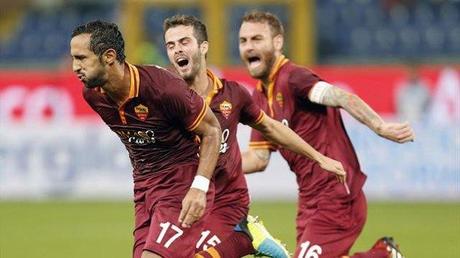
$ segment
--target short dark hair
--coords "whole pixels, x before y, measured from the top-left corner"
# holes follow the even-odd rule
[[[124,41],[123,37],[116,24],[99,20],[95,20],[79,26],[74,29],[72,33],[72,38],[81,34],[90,34],[90,50],[100,57],[101,57],[104,52],[109,49],[114,49],[117,55],[116,59],[123,64],[126,58],[124,51]]]
[[[260,11],[256,10],[252,10],[252,11],[246,13],[242,19],[242,22],[264,23],[267,23],[270,27],[273,36],[281,35],[284,36],[284,30],[283,26],[281,22],[277,16],[269,12]]]
[[[173,16],[168,18],[164,21],[163,25],[164,35],[168,29],[173,28],[177,26],[183,25],[184,26],[192,26],[194,30],[194,35],[198,42],[198,44],[200,44],[205,41],[208,41],[208,38],[206,26],[197,18],[195,16],[185,15],[175,15]]]

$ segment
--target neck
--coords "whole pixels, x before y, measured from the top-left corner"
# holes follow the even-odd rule
[[[273,70],[277,69],[276,64],[277,66],[277,62],[281,56],[281,53],[279,52],[275,52],[274,57],[271,64],[270,63],[270,67],[266,75],[265,75],[260,79],[265,90],[267,90],[272,78],[270,78],[272,74],[272,73],[276,72]]]
[[[265,90],[267,90],[270,82],[269,77],[270,76],[267,76],[261,79],[262,85]]]
[[[108,82],[101,87],[108,96],[116,103],[120,106],[127,100],[129,96],[130,86],[130,79],[131,81],[128,65],[124,63],[122,64],[115,63],[112,70],[111,68],[108,73]]]
[[[187,82],[190,88],[191,88],[199,95],[204,98],[205,98],[209,95],[208,94],[212,87],[212,83],[208,77],[207,74],[206,66],[201,66],[200,70],[194,78],[193,81]]]

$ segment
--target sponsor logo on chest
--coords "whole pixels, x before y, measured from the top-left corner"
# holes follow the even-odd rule
[[[146,130],[137,130],[122,129],[118,130],[114,130],[114,131],[123,141],[127,141],[129,143],[141,146],[149,145],[150,144],[154,144],[156,141],[155,135],[154,131],[150,129]]]

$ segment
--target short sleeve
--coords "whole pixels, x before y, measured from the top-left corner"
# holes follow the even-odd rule
[[[258,130],[252,129],[250,138],[249,147],[253,149],[267,149],[271,151],[276,151],[277,147],[272,143],[266,139],[265,138],[262,133],[261,134]],[[260,107],[265,106],[261,103],[263,99],[260,92],[256,91],[255,90],[251,99],[252,103],[258,107]],[[257,122],[263,121],[262,120],[265,115],[266,110],[265,112],[262,108],[262,116],[260,121]]]
[[[193,90],[189,89],[185,82],[177,79],[170,82],[161,98],[162,106],[166,114],[166,116],[180,122],[187,130],[192,131],[197,128],[199,124],[204,118],[206,109],[206,105],[203,99],[197,94]]]
[[[263,135],[258,130],[252,129],[251,132],[250,138],[249,147],[253,149],[267,149],[271,151],[276,151],[277,148],[276,145],[265,139]]]
[[[256,124],[260,123],[263,119],[264,115],[264,113],[259,106],[251,97],[248,91],[243,86],[237,85],[235,86],[239,88],[239,98],[241,102],[242,107],[240,117],[240,122],[247,125],[252,124]]]
[[[298,68],[290,73],[288,81],[289,86],[293,91],[295,97],[305,100],[309,101],[309,94],[313,87],[317,82],[322,81],[322,79],[311,71],[307,69],[302,67],[298,67]]]

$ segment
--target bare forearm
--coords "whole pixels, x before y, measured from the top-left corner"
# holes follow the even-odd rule
[[[205,177],[209,179],[211,178],[214,172],[218,157],[221,138],[221,129],[217,119],[212,112],[209,107],[206,107],[206,112],[205,116],[203,120],[194,131],[201,137],[199,163],[197,174]]]
[[[243,172],[247,174],[251,173],[258,172],[265,170],[270,158],[270,151],[268,150],[256,150],[252,149],[250,150],[242,153],[242,166]]]
[[[384,121],[374,110],[361,99],[358,96],[350,94],[348,100],[344,103],[342,107],[351,115],[360,122],[366,125],[372,130],[378,134],[380,127]]]
[[[309,94],[309,100],[315,103],[335,107],[342,107],[351,115],[356,119],[367,126],[377,134],[382,137],[395,142],[402,143],[415,140],[415,135],[412,129],[408,123],[387,123],[370,107],[359,97],[327,83],[325,82],[317,82]]]
[[[368,105],[360,98],[355,95],[336,87],[332,87],[326,91],[322,99],[320,104],[336,107],[341,107],[347,111],[351,115],[356,119],[367,126],[375,132],[378,133],[380,127],[383,122],[382,118]]]
[[[257,127],[264,135],[267,139],[276,144],[282,147],[290,150],[296,153],[307,157],[313,160],[318,161],[323,155],[314,149],[312,146],[307,143],[291,129],[277,121],[267,117],[263,123]]]
[[[200,147],[200,153],[199,164],[197,172],[197,175],[201,175],[207,178],[211,178],[214,172],[218,157],[219,153],[220,137],[220,130],[217,128],[213,128],[208,135],[203,135],[201,140]]]

